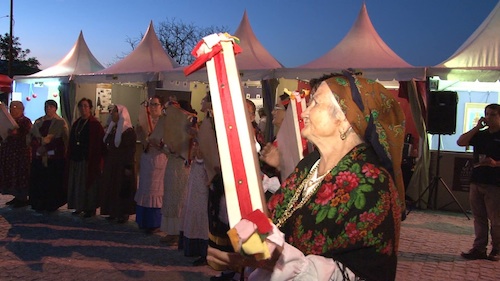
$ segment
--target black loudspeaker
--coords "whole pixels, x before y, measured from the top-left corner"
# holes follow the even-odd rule
[[[450,135],[455,134],[456,130],[457,108],[458,98],[457,92],[449,91],[431,91],[428,96],[428,100],[427,129],[428,133],[433,134],[448,134]]]

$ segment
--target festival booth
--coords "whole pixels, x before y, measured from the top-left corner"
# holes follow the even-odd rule
[[[160,72],[174,69],[179,66],[164,50],[155,32],[152,21],[151,21],[145,34],[140,42],[132,52],[122,59],[108,68],[75,76],[74,79],[79,88],[83,88],[88,90],[79,92],[76,99],[78,100],[85,97],[95,101],[96,115],[104,126],[109,115],[109,109],[111,104],[122,104],[127,107],[133,124],[137,124],[141,110],[141,103],[155,94],[157,88],[161,88],[159,76]],[[190,96],[187,84],[170,85],[178,89],[186,89],[186,96]]]
[[[84,97],[95,101],[95,116],[100,120],[103,127],[107,127],[110,111],[114,104],[120,104],[127,107],[133,126],[137,126],[139,123],[146,128],[144,123],[147,118],[147,100],[157,93],[163,93],[157,89],[162,88],[159,76],[160,72],[173,69],[179,66],[164,50],[155,32],[152,21],[151,21],[144,36],[140,42],[131,53],[106,69],[75,76],[74,81],[79,88],[88,89],[85,91],[81,91],[77,96],[77,101]],[[191,94],[187,85],[177,84],[170,87],[180,90],[176,93],[180,99],[184,99],[189,100]],[[143,151],[142,146],[138,140],[135,158],[136,160],[136,168],[139,169],[140,155]],[[172,92],[162,94],[168,95]]]
[[[484,109],[487,104],[500,102],[500,81],[500,1],[489,15],[475,31],[457,50],[452,56],[443,62],[428,69],[429,82],[431,90],[438,95],[443,91],[457,92],[457,102],[449,105],[451,107],[456,107],[456,116],[455,133],[441,136],[441,157],[440,167],[442,167],[440,175],[466,210],[469,208],[468,193],[469,178],[472,167],[472,146],[469,150],[456,144],[458,137],[472,128],[480,117],[484,115]],[[449,198],[446,189],[439,187],[436,202],[445,204]],[[439,135],[432,136],[431,149],[438,149]],[[451,204],[445,208],[456,210],[458,204]],[[438,204],[439,209],[442,204]]]
[[[26,76],[15,76],[11,100],[17,100],[22,101],[25,107],[25,115],[33,121],[44,115],[44,104],[46,100],[51,99],[56,101],[59,105],[58,110],[58,114],[71,122],[75,100],[77,93],[86,90],[78,88],[73,82],[74,75],[98,71],[104,68],[98,60],[94,56],[86,43],[82,32],[80,32],[77,40],[72,48],[63,59],[54,65],[34,74]]]
[[[304,65],[293,68],[284,68],[276,70],[276,77],[307,80],[320,77],[325,74],[342,72],[342,70],[351,68],[361,72],[364,77],[374,79],[381,83],[392,92],[399,102],[406,115],[406,135],[411,133],[412,137],[405,146],[403,171],[408,193],[413,197],[427,185],[429,164],[426,134],[423,126],[425,113],[425,82],[426,76],[424,67],[415,67],[409,64],[401,58],[384,42],[375,29],[368,15],[366,4],[363,3],[357,18],[347,35],[331,50],[319,58]]]

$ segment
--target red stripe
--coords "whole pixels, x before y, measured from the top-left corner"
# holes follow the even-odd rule
[[[220,96],[224,122],[227,134],[229,149],[233,169],[233,173],[240,211],[242,217],[252,212],[253,211],[247,178],[244,166],[242,151],[238,129],[235,118],[236,113],[233,106],[231,94],[228,81],[226,68],[223,54],[222,52],[213,57],[214,61]]]
[[[196,59],[192,64],[184,68],[184,72],[185,76],[187,76],[194,72],[203,67],[205,67],[207,61],[222,51],[222,48],[220,44],[213,46],[211,51],[208,53],[202,54],[198,57]],[[200,41],[192,52],[196,53],[197,49],[202,45],[203,41]]]
[[[153,130],[152,120],[151,119],[151,115],[149,107],[149,106],[150,105],[146,106],[147,119],[148,123],[149,134],[151,134]]]
[[[304,124],[303,120],[301,116],[303,110],[302,107],[302,103],[300,102],[296,102],[297,114],[298,118],[298,122],[300,131],[304,128]],[[303,152],[303,156],[305,156],[308,154],[307,147],[307,141],[305,138],[301,137],[302,146]]]

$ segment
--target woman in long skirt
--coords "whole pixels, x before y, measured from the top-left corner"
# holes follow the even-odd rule
[[[167,158],[166,154],[162,152],[160,147],[152,145],[149,141],[149,136],[156,125],[162,113],[164,102],[162,97],[155,95],[145,107],[145,114],[144,118],[139,118],[139,123],[136,130],[138,138],[143,145],[143,152],[141,156],[140,163],[139,185],[134,199],[136,203],[136,220],[138,227],[148,233],[153,233],[159,229],[161,222],[161,209],[163,201],[164,183],[165,168],[167,164]]]
[[[136,135],[131,123],[130,116],[126,107],[122,105],[116,105],[111,113],[111,121],[104,136],[104,140],[107,150],[104,160],[104,167],[101,184],[101,215],[108,215],[107,219],[110,221],[116,220],[117,223],[124,223],[128,221],[130,215],[135,213],[135,203],[134,198],[136,190],[135,152],[136,146]]]
[[[18,129],[9,130],[8,135],[0,144],[0,192],[3,194],[13,195],[15,197],[6,204],[16,208],[23,207],[28,205],[28,195],[29,187],[30,165],[31,161],[30,148],[26,142],[26,137],[30,132],[32,125],[31,120],[24,115],[24,106],[22,102],[13,100],[10,104],[10,113],[12,117],[18,125]]]
[[[98,205],[98,180],[101,176],[104,147],[103,139],[104,133],[104,129],[98,120],[92,115],[93,109],[92,101],[86,97],[77,102],[81,117],[76,120],[72,126],[70,133],[70,137],[68,153],[69,162],[68,183],[68,209],[75,209],[73,215],[78,215],[83,212],[83,217],[87,218],[95,216]]]
[[[209,186],[207,173],[205,169],[204,161],[198,146],[198,142],[194,140],[192,151],[194,158],[191,164],[190,172],[187,185],[187,195],[183,223],[183,229],[184,235],[183,240],[184,248],[184,255],[190,257],[200,257],[192,263],[196,266],[207,264],[206,260],[208,243],[208,199]]]
[[[31,132],[32,163],[31,168],[29,200],[32,208],[38,212],[51,212],[55,211],[60,207],[66,204],[67,200],[67,191],[64,183],[66,148],[68,141],[69,130],[66,121],[60,117],[56,113],[58,105],[55,100],[47,100],[45,103],[45,115],[37,119],[33,125]]]

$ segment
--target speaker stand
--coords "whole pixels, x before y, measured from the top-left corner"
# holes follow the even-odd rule
[[[441,140],[441,134],[438,134],[438,142],[437,159],[436,170],[435,175],[429,185],[423,191],[415,202],[414,201],[415,205],[422,201],[424,196],[427,191],[429,191],[428,200],[426,204],[432,208],[430,209],[437,210],[437,193],[440,182],[452,197],[455,203],[459,206],[461,210],[469,221],[470,218],[458,200],[449,187],[440,175],[440,162],[441,158],[440,154]],[[407,215],[411,213],[411,208],[407,213]],[[452,203],[446,204],[448,205]]]

